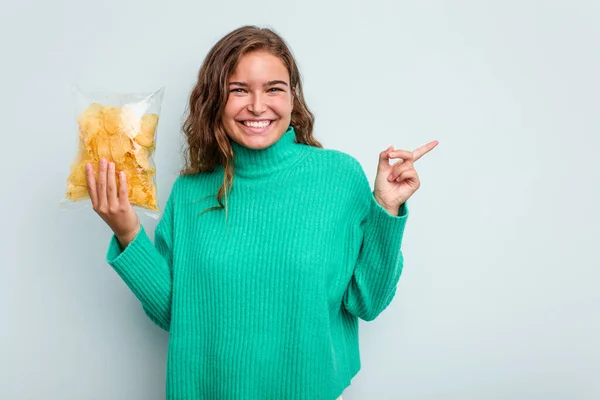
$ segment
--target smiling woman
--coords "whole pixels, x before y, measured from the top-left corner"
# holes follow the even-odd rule
[[[182,174],[194,174],[211,170],[220,165],[224,167],[224,181],[217,194],[218,207],[224,208],[223,198],[232,187],[234,177],[233,158],[233,148],[235,144],[252,149],[265,149],[278,141],[290,126],[294,128],[297,142],[315,147],[323,147],[313,136],[314,116],[304,101],[301,77],[297,64],[286,42],[274,30],[245,26],[231,32],[216,43],[207,55],[198,75],[198,80],[190,96],[189,113],[183,128],[187,138],[186,166]]]
[[[144,311],[156,325],[170,332],[167,366],[167,399],[338,400],[360,369],[358,318],[371,322],[392,302],[403,266],[401,245],[408,213],[405,202],[420,184],[412,163],[433,148],[431,144],[412,152],[390,148],[381,152],[377,178],[373,192],[358,160],[343,152],[323,148],[313,136],[314,117],[304,101],[300,74],[288,46],[273,30],[247,26],[225,35],[207,54],[190,97],[188,115],[183,127],[187,140],[186,165],[174,185],[152,242],[128,202],[126,177],[121,175],[123,190],[117,197],[113,174],[102,162],[96,187],[92,171],[88,175],[88,183],[99,196],[94,208],[114,231],[106,259],[140,301]],[[390,158],[403,159],[390,167]]]

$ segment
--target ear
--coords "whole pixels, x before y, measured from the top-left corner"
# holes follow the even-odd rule
[[[291,102],[292,110],[294,107],[294,102],[296,94],[296,87],[293,87],[291,91]]]

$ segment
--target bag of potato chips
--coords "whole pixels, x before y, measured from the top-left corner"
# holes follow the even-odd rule
[[[164,87],[152,93],[111,93],[90,91],[86,92],[77,87],[73,87],[73,92],[78,133],[77,154],[72,162],[66,182],[66,193],[61,203],[70,205],[91,204],[87,187],[85,170],[87,163],[91,163],[97,178],[100,159],[105,158],[110,162],[115,162],[116,172],[124,171],[127,178],[129,200],[132,205],[152,217],[158,218],[160,212],[157,195],[154,156],[156,145],[156,133],[164,91]],[[118,174],[115,179],[119,187]]]

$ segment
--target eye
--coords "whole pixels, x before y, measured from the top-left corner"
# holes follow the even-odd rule
[[[275,87],[271,88],[267,91],[275,91],[273,92],[278,91],[282,91],[283,93],[283,89]]]
[[[241,88],[234,88],[236,89],[232,89],[231,88],[230,93],[241,93],[245,92],[245,90]]]

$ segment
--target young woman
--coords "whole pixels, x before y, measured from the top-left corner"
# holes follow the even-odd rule
[[[114,232],[107,254],[107,260],[136,296],[150,320],[170,333],[167,367],[167,399],[272,399],[333,400],[339,397],[360,368],[358,318],[369,321],[377,317],[391,302],[403,267],[401,244],[408,213],[406,201],[421,185],[413,163],[438,144],[434,141],[414,151],[387,149],[380,153],[378,171],[373,192],[358,160],[337,150],[324,149],[313,136],[314,118],[304,100],[298,67],[283,39],[271,30],[247,26],[227,34],[210,50],[201,68],[189,102],[189,114],[183,128],[187,138],[186,166],[174,184],[152,243],[128,201],[126,176],[120,172],[120,193],[117,189],[114,164],[101,161],[96,182],[92,165],[87,168],[88,186],[94,209]],[[400,159],[393,166],[389,159]]]

